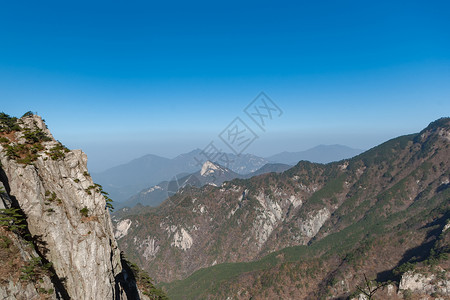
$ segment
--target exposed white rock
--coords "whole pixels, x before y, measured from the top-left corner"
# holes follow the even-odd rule
[[[156,185],[152,187],[143,192],[143,194],[147,194],[155,191],[156,190],[160,190],[163,188],[158,185]]]
[[[227,217],[228,219],[236,213],[236,212],[239,208],[239,204],[237,204],[229,213]]]
[[[390,296],[394,295],[395,293],[395,286],[392,284],[388,284],[387,287],[387,295]]]
[[[253,230],[257,246],[261,248],[264,243],[266,242],[276,226],[278,226],[278,223],[283,220],[283,211],[279,203],[275,201],[272,201],[269,197],[264,195],[264,193],[259,193],[256,197],[261,207],[258,209],[259,213],[256,217],[253,223]]]
[[[401,279],[399,286],[399,291],[405,290],[409,290],[413,292],[418,292],[418,293],[431,295],[433,293],[437,292],[446,296],[450,296],[450,281],[447,275],[445,270],[441,270],[444,272],[444,276],[439,276],[442,278],[437,278],[435,274],[425,274],[417,273],[413,271],[409,271],[404,274]]]
[[[160,248],[160,247],[157,242],[153,237],[148,236],[142,243],[140,247],[144,248],[143,255],[145,259],[150,260],[155,257]]]
[[[438,133],[439,135],[440,136],[450,141],[450,131],[442,128],[443,129],[440,129]]]
[[[20,300],[24,299],[31,300],[37,300],[42,299],[40,294],[36,288],[33,283],[29,283],[24,286],[19,282],[15,282],[9,279],[8,284],[0,286],[0,299],[11,300]],[[55,295],[47,295],[52,299],[57,299]],[[52,286],[50,283],[50,290]]]
[[[221,168],[217,165],[209,161],[206,161],[202,166],[200,173],[201,176],[206,176],[213,173]]]
[[[264,210],[268,210],[273,214],[270,214],[272,219],[274,217],[275,219],[280,220],[282,215],[282,210],[279,204],[275,201],[273,201],[262,193],[255,197],[264,209]],[[273,220],[274,223],[277,220]]]
[[[183,228],[180,229],[182,230],[175,232],[174,236],[174,240],[171,245],[179,248],[183,250],[186,250],[190,248],[193,244],[193,239],[189,233]]]
[[[130,219],[124,219],[119,222],[116,227],[115,238],[118,239],[119,239],[127,235],[128,231],[131,226],[132,222]]]
[[[293,195],[291,195],[289,199],[289,200],[292,204],[294,207],[295,208],[296,208],[302,205],[302,203],[303,203],[301,199],[296,197]]]
[[[348,160],[347,162],[346,160],[343,164],[339,165],[339,168],[342,170],[348,169],[347,168],[349,164]]]
[[[442,232],[443,232],[447,231],[450,227],[450,222],[448,222],[444,227]]]
[[[322,208],[322,209],[318,211],[314,214],[310,214],[308,219],[300,221],[299,228],[302,233],[309,238],[311,238],[315,236],[323,225],[329,218],[331,215],[328,209],[326,208]]]
[[[357,298],[353,298],[350,300],[369,300],[367,296],[361,293],[362,294],[359,294]]]
[[[271,220],[269,216],[262,214],[264,215],[259,215],[256,219],[253,225],[254,227],[255,236],[258,248],[261,248],[263,244],[267,241],[274,228],[274,225]]]

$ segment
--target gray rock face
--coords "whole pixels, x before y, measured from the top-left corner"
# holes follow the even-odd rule
[[[12,199],[18,203],[26,215],[30,233],[42,241],[46,249],[46,259],[52,262],[57,275],[60,279],[64,279],[64,286],[69,297],[73,299],[126,299],[125,293],[116,287],[116,279],[122,271],[120,252],[113,234],[109,213],[105,207],[105,199],[93,182],[87,170],[87,156],[80,150],[73,150],[66,153],[64,158],[53,160],[45,152],[58,143],[53,138],[40,117],[36,116],[22,118],[22,127],[37,127],[43,130],[52,140],[41,143],[46,148],[39,152],[40,156],[33,164],[23,165],[5,156],[4,151],[0,151],[0,161],[4,173],[6,189]],[[20,142],[22,132],[17,132],[16,139]]]
[[[0,286],[0,299],[16,300],[38,300],[43,299],[49,300],[58,299],[55,292],[51,279],[46,275],[41,275],[41,281],[34,284],[30,282],[25,283],[19,282],[10,276],[6,276],[1,280],[2,284]],[[13,233],[9,233],[8,237],[19,251],[15,255],[19,255],[21,260],[27,262],[34,258],[38,257],[38,255],[31,247],[27,247],[20,238]],[[44,299],[40,291],[46,291]],[[3,237],[4,232],[1,232]]]
[[[430,295],[434,293],[438,293],[446,296],[450,296],[450,279],[448,275],[447,276],[447,271],[442,269],[440,279],[434,274],[423,274],[411,271],[406,272],[402,277],[400,282],[399,289],[400,291],[409,290],[418,293],[426,295]]]
[[[28,283],[25,287],[20,283],[15,283],[11,279],[8,284],[0,287],[0,299],[16,300],[37,300],[41,299],[41,295],[37,291],[32,283]],[[55,297],[51,299],[57,299]]]

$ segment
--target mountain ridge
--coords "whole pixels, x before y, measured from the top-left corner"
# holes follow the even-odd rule
[[[247,154],[235,155],[230,153],[226,154],[227,161],[219,161],[209,158],[198,148],[186,153],[180,154],[173,158],[168,158],[152,154],[148,154],[134,159],[129,162],[108,169],[102,172],[94,173],[91,175],[101,184],[102,184],[116,202],[123,202],[129,200],[129,198],[139,193],[144,189],[159,184],[164,181],[169,181],[175,177],[182,173],[193,173],[199,170],[205,161],[210,160],[223,165],[233,171],[241,175],[253,173],[268,163],[279,163],[291,165],[295,165],[299,160],[308,160],[321,163],[329,162],[352,157],[362,151],[341,145],[320,145],[313,148],[298,152],[284,152],[265,158],[251,154]]]
[[[264,298],[258,291],[231,278],[226,279],[229,284],[237,288],[230,290],[220,289],[220,279],[229,266],[239,269],[242,264],[255,265],[258,260],[279,250],[283,256],[289,255],[286,249],[299,249],[300,253],[314,249],[319,253],[329,253],[325,258],[305,256],[308,262],[312,259],[325,264],[328,273],[316,272],[322,281],[311,281],[310,288],[290,286],[300,299],[318,298],[332,287],[334,295],[350,295],[349,289],[356,289],[357,280],[342,278],[339,265],[347,265],[345,258],[358,250],[359,240],[367,240],[367,235],[373,236],[378,243],[385,243],[384,237],[394,235],[395,227],[410,221],[410,228],[417,228],[417,235],[410,233],[408,227],[401,227],[410,240],[405,244],[390,251],[391,258],[379,265],[351,271],[362,276],[361,271],[369,272],[371,276],[387,269],[392,274],[394,268],[402,266],[402,256],[412,249],[421,247],[421,239],[427,237],[428,231],[424,226],[435,218],[445,218],[449,204],[448,184],[450,175],[449,164],[449,118],[432,123],[420,133],[395,138],[350,159],[324,165],[302,161],[292,168],[280,174],[266,174],[247,179],[236,179],[219,187],[205,186],[199,189],[189,187],[180,191],[158,208],[143,211],[138,215],[130,215],[124,212],[116,217],[116,224],[126,221],[131,225],[118,242],[159,281],[185,280],[166,285],[170,295],[176,295],[181,288],[186,293],[211,297],[213,291],[220,290],[219,298],[234,297],[245,299],[257,295],[256,299]],[[202,269],[207,270],[221,270],[202,279],[209,284],[201,291],[194,291],[187,278]],[[247,276],[245,280],[258,283],[262,273],[279,268],[283,260],[276,259],[277,263],[262,269],[246,269],[256,274],[235,272],[233,276]],[[333,278],[346,281],[347,290],[325,283]],[[374,252],[373,257],[386,252],[383,247]],[[273,293],[275,287],[269,283],[265,291]],[[390,237],[393,243],[400,243],[403,239]],[[235,294],[244,287],[248,294]],[[432,235],[433,242],[439,240],[438,235]],[[404,263],[411,261],[411,256],[406,256]],[[414,218],[422,218],[423,226]],[[140,246],[135,248],[134,239]],[[177,261],[176,270],[172,262]],[[296,260],[293,265],[300,266]],[[440,222],[441,231],[444,225]]]
[[[281,172],[286,170],[291,167],[290,165],[268,163],[257,170],[251,173],[244,175],[240,175],[222,166],[220,167],[226,169],[226,175],[222,174],[214,175],[207,180],[202,179],[202,170],[189,174],[180,174],[170,181],[163,181],[152,187],[144,189],[137,194],[132,196],[126,201],[122,203],[116,203],[116,207],[119,209],[126,207],[130,208],[135,205],[140,204],[146,206],[151,206],[155,207],[161,204],[166,199],[174,194],[181,188],[187,185],[198,187],[200,187],[206,184],[219,185],[226,181],[227,181],[237,178],[248,178],[266,173],[275,172]],[[217,163],[211,163],[219,166]],[[202,167],[205,166],[206,162]]]

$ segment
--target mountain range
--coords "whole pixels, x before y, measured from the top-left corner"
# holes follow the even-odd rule
[[[245,154],[237,155],[230,153],[225,154],[226,160],[212,159],[201,150],[196,149],[188,153],[182,154],[172,159],[150,154],[133,160],[128,163],[114,167],[98,173],[92,173],[94,180],[102,185],[115,202],[123,202],[140,193],[144,189],[148,189],[156,185],[160,186],[163,182],[173,180],[198,171],[206,161],[210,160],[223,166],[238,174],[243,175],[249,174],[256,171],[269,163],[277,163],[294,165],[301,160],[307,160],[312,162],[325,163],[351,157],[362,152],[362,150],[354,149],[345,146],[337,145],[331,145],[329,146],[321,145],[305,151],[297,152],[285,152],[266,158],[250,154]]]
[[[447,299],[450,295],[450,188],[450,118],[442,118],[432,123],[419,133],[397,137],[352,158],[326,164],[320,164],[302,161],[282,173],[268,173],[246,179],[236,179],[225,182],[219,186],[205,185],[201,187],[186,186],[156,208],[142,206],[117,211],[113,216],[116,237],[121,248],[152,276],[167,292],[171,299],[375,299],[374,294],[381,299]]]
[[[244,175],[236,173],[227,168],[222,166],[217,163],[206,161],[202,166],[201,170],[188,175],[182,174],[175,176],[171,181],[164,181],[152,187],[144,189],[124,202],[115,204],[115,208],[130,207],[139,204],[147,206],[159,206],[164,200],[173,195],[179,190],[187,186],[201,187],[204,185],[208,184],[216,186],[236,178],[250,178],[250,177],[266,173],[275,172],[280,173],[290,168],[290,165],[282,164],[273,164],[269,163],[255,171]]]
[[[397,137],[352,158],[326,164],[303,161],[284,171],[284,166],[265,166],[254,176],[229,180],[228,175],[239,176],[216,162],[207,162],[178,190],[158,207],[136,206],[119,210],[110,217],[111,200],[101,186],[93,181],[87,169],[87,156],[80,150],[70,150],[55,140],[41,117],[29,112],[17,119],[0,112],[0,299],[113,299],[117,300],[146,299],[170,299],[337,299],[361,300],[366,299],[441,300],[450,298],[450,118],[442,118],[431,123],[419,133]],[[223,176],[216,184],[212,177]],[[146,269],[150,276],[137,265]],[[279,172],[265,172],[274,169]]]

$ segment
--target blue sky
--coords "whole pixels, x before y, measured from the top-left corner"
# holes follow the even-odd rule
[[[217,135],[238,115],[246,121],[243,109],[263,90],[284,112],[281,117],[268,124],[266,132],[255,130],[259,137],[247,150],[253,154],[268,155],[285,150],[298,151],[320,144],[345,144],[353,147],[366,149],[395,136],[419,131],[434,119],[449,115],[450,107],[450,3],[446,1],[371,1],[225,1],[179,1],[10,1],[2,3],[0,13],[0,110],[18,116],[29,110],[37,112],[45,118],[55,137],[71,148],[81,148],[89,155],[89,164],[94,172],[148,153],[171,157],[194,148],[203,148],[211,141],[218,141]]]

